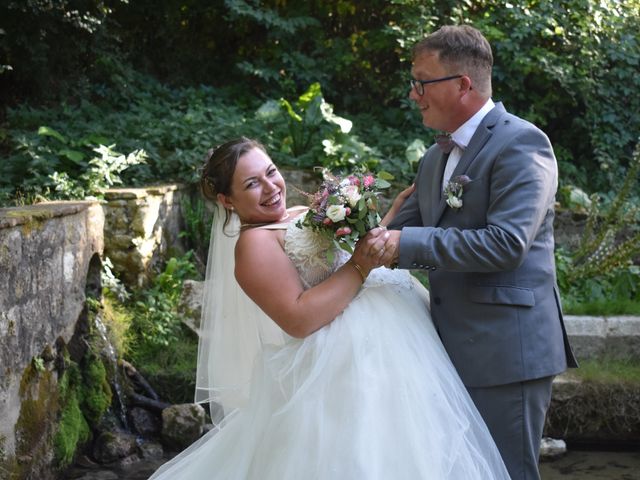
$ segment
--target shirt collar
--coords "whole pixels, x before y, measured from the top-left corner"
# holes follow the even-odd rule
[[[470,118],[462,125],[451,134],[451,137],[457,146],[463,149],[467,147],[474,133],[483,119],[495,106],[494,103],[490,97],[485,104]]]

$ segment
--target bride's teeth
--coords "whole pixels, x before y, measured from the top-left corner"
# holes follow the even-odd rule
[[[280,200],[280,194],[277,194],[277,195],[273,197],[269,200],[265,202],[264,203],[265,206],[270,206],[276,203]]]

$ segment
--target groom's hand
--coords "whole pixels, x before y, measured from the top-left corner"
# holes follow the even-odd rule
[[[374,259],[376,266],[380,266],[384,265],[389,266],[397,262],[400,231],[392,230],[388,230],[383,227],[377,227],[368,232],[366,236],[361,239],[367,245],[370,256]]]
[[[384,227],[378,227],[369,231],[365,236],[360,239],[359,244],[363,244],[363,248],[367,251],[369,256],[377,268],[378,267],[384,265],[380,260],[386,252],[386,243],[390,234],[390,232]]]
[[[379,259],[380,264],[390,268],[398,264],[399,250],[399,244],[401,232],[400,230],[388,230],[389,235],[384,246],[383,252]]]

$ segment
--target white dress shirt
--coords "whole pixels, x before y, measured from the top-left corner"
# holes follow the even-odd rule
[[[496,106],[492,99],[488,99],[486,103],[470,118],[450,135],[455,144],[449,155],[443,176],[442,187],[443,191],[449,181],[453,172],[458,164],[461,157],[464,151],[481,122],[488,112]]]

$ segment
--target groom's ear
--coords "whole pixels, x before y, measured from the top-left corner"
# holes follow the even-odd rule
[[[222,204],[224,208],[231,210],[233,209],[233,205],[229,197],[221,193],[217,193],[217,200]]]
[[[473,90],[472,82],[469,76],[465,75],[463,75],[460,80],[460,91],[463,92],[467,93],[468,91]]]

